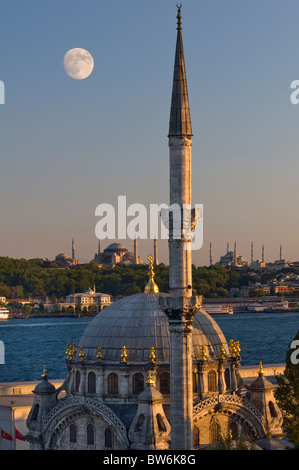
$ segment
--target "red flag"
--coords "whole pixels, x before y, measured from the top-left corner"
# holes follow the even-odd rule
[[[6,439],[11,441],[13,440],[12,436],[7,433],[3,430],[1,428],[1,438]]]
[[[24,441],[25,441],[25,439],[23,435],[16,429],[15,430],[15,435],[16,439],[18,439]]]

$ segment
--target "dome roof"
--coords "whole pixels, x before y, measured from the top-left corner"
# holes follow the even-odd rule
[[[127,348],[127,363],[149,362],[150,349],[154,346],[157,364],[170,361],[170,336],[167,316],[160,309],[158,301],[159,297],[168,294],[154,293],[142,293],[123,298],[101,311],[90,323],[85,330],[78,345],[84,347],[85,360],[95,360],[97,352],[97,347],[101,347],[104,362],[120,362],[123,345]],[[193,328],[193,359],[197,360],[201,359],[201,347],[205,345],[207,358],[215,358],[219,357],[220,348],[223,343],[227,354],[228,349],[224,335],[215,321],[204,310],[200,310],[194,317]]]
[[[111,244],[104,250],[105,254],[106,252],[110,253],[114,252],[118,253],[119,252],[125,252],[129,251],[125,248],[125,246],[119,243],[116,242]]]
[[[63,252],[59,253],[56,257],[56,259],[69,259],[69,256],[67,255]]]

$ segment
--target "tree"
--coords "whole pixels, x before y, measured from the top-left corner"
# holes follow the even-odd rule
[[[282,413],[283,417],[283,425],[289,439],[292,444],[299,448],[299,365],[295,360],[295,352],[293,346],[295,341],[299,341],[299,330],[294,339],[289,345],[289,349],[286,354],[286,365],[284,373],[277,376],[278,387],[275,392],[275,397]]]

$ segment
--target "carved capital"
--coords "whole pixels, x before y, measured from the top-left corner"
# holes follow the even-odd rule
[[[186,137],[187,136],[178,137],[170,136],[169,139],[169,147],[191,147],[192,145],[192,138]]]
[[[194,315],[200,310],[202,303],[202,296],[194,296],[190,297],[184,296],[177,297],[165,296],[159,298],[159,302],[161,310],[166,314],[170,322],[192,324]]]

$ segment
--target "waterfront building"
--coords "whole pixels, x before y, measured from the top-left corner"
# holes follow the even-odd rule
[[[143,293],[130,296],[115,302],[97,315],[86,328],[78,345],[68,345],[66,350],[67,376],[63,384],[57,388],[49,381],[46,370],[34,390],[34,401],[27,420],[28,433],[26,437],[33,449],[89,449],[122,450],[127,449],[150,450],[163,449],[184,450],[206,448],[215,445],[220,435],[231,435],[233,439],[242,437],[246,440],[268,439],[270,429],[272,437],[282,437],[282,417],[273,394],[273,386],[264,376],[264,371],[260,368],[258,378],[251,386],[245,383],[240,374],[241,351],[238,341],[228,343],[217,323],[202,309],[201,296],[195,295],[192,289],[192,269],[191,250],[185,250],[192,237],[185,233],[180,239],[174,238],[170,227],[169,240],[169,294],[160,293],[154,278],[153,256],[149,256],[150,265],[148,282]],[[192,134],[182,36],[181,6],[178,6],[178,22],[169,133],[170,169],[170,204],[191,204],[191,158]],[[233,261],[237,262],[235,245]],[[113,247],[123,253],[123,248]]]
[[[103,309],[111,304],[111,295],[102,293],[97,293],[95,287],[93,289],[89,288],[85,293],[77,293],[66,296],[66,303],[62,304],[65,308],[72,307],[76,310],[76,308],[80,308],[81,311],[88,311],[93,310],[91,311],[99,312],[103,310]]]

